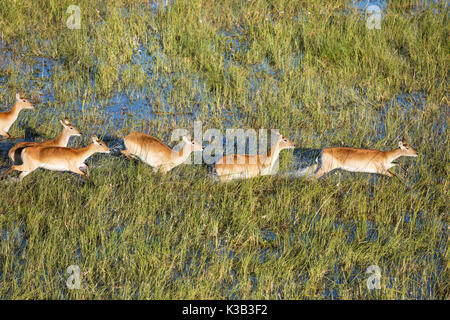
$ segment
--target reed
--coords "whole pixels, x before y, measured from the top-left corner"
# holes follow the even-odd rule
[[[11,165],[6,153],[17,141],[42,141],[56,137],[61,129],[58,120],[67,116],[84,135],[69,142],[69,147],[87,146],[91,135],[96,134],[111,148],[111,155],[97,154],[87,160],[95,187],[74,174],[37,170],[19,183],[0,182],[0,299],[421,299],[448,299],[448,175],[449,171],[448,132],[448,10],[443,1],[422,8],[419,1],[390,1],[379,29],[368,30],[365,17],[347,1],[214,1],[198,0],[160,1],[77,1],[82,13],[81,30],[67,29],[67,8],[73,1],[47,0],[42,1],[0,0],[0,109],[5,112],[13,105],[15,92],[23,92],[34,100],[35,111],[22,113],[8,133],[26,138],[0,141],[0,166],[2,173]],[[391,168],[406,183],[384,176],[338,171],[313,183],[304,178],[286,179],[280,174],[221,184],[210,178],[206,165],[181,165],[162,176],[140,161],[131,162],[120,155],[123,138],[132,131],[143,132],[168,143],[174,128],[192,129],[193,119],[202,120],[204,129],[249,128],[274,128],[290,139],[297,149],[280,154],[280,172],[296,170],[312,164],[322,148],[347,146],[388,151],[404,135],[420,156],[399,159],[406,171]],[[381,290],[368,290],[366,269],[372,264],[381,268]],[[81,289],[67,289],[67,266],[78,265],[81,271]]]

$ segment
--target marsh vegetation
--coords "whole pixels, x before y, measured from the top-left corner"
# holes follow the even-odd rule
[[[379,29],[367,29],[365,13],[350,1],[253,0],[249,1],[180,0],[176,1],[80,0],[81,29],[69,29],[66,24],[72,0],[21,1],[0,0],[0,111],[10,110],[16,92],[25,93],[34,103],[36,109],[21,113],[9,133],[33,142],[55,138],[61,131],[60,119],[68,118],[84,135],[71,138],[69,146],[86,146],[94,133],[113,150],[110,155],[98,154],[88,160],[95,186],[72,174],[38,170],[19,183],[0,182],[0,298],[111,299],[449,299],[449,180],[448,124],[449,16],[447,1],[388,1]],[[276,128],[296,145],[295,151],[284,151],[280,157],[280,170],[291,171],[309,166],[323,147],[343,146],[391,150],[403,135],[420,156],[399,159],[405,170],[393,169],[403,180],[362,173],[337,172],[314,182],[275,175],[220,184],[211,179],[206,165],[180,165],[165,175],[155,172],[143,162],[130,161],[120,154],[125,136],[134,131],[148,133],[173,146],[170,139],[173,128],[192,129],[194,120],[201,120],[205,129],[250,128]],[[368,290],[366,269],[373,264],[381,269],[381,289]],[[79,265],[81,273],[81,289],[67,289],[67,266]],[[6,153],[19,139],[0,141],[2,172],[12,165]]]

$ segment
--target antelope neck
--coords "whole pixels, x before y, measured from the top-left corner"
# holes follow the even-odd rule
[[[67,146],[71,135],[70,134],[67,130],[67,129],[64,128],[60,135],[56,138],[56,142],[58,146],[62,146],[66,147]]]
[[[281,150],[279,146],[279,142],[276,142],[271,148],[268,152],[263,162],[262,163],[263,166],[267,166],[268,164],[271,168],[273,166],[278,157]]]
[[[191,153],[193,151],[189,148],[189,144],[187,143],[185,143],[182,148],[178,153],[178,155],[175,160],[174,162],[177,163],[183,163]]]
[[[388,160],[389,160],[389,164],[390,163],[398,158],[402,155],[402,151],[401,148],[399,148],[389,151],[387,151],[385,152]]]

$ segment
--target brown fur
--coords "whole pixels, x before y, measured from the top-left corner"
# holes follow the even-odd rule
[[[163,173],[166,173],[186,160],[192,151],[203,151],[202,145],[185,137],[183,139],[185,143],[182,149],[178,151],[173,150],[159,140],[149,135],[137,132],[135,132],[128,135],[124,138],[124,142],[126,149],[121,151],[127,158],[136,157],[153,167],[155,171],[159,170]]]
[[[274,163],[277,159],[281,150],[294,148],[294,144],[288,139],[282,136],[280,136],[278,140],[267,154],[257,155],[227,155],[218,160],[215,166],[216,172],[222,182],[242,178],[252,178],[261,175],[268,175]]]
[[[399,148],[388,151],[384,151],[369,149],[365,149],[342,147],[325,148],[322,152],[321,157],[321,165],[315,174],[315,178],[319,178],[323,175],[335,169],[341,169],[354,172],[379,173],[390,177],[393,175],[388,170],[396,165],[393,161],[402,156],[409,156],[413,157],[417,156],[417,152],[403,140],[399,142]]]
[[[0,112],[0,136],[4,136],[0,140],[8,139],[11,137],[8,132],[13,123],[15,122],[21,110],[26,109],[34,109],[34,106],[27,100],[22,97],[18,94],[16,94],[16,98],[15,103],[11,110],[6,112]]]
[[[33,146],[48,146],[63,147],[67,147],[67,145],[71,136],[79,136],[81,135],[78,129],[70,123],[69,119],[64,119],[59,122],[63,125],[63,129],[60,135],[56,138],[51,140],[40,142],[19,142],[12,148],[8,151],[8,155],[12,162],[13,161],[18,162],[19,158],[21,158],[22,149]],[[20,150],[20,155],[15,153],[17,149],[18,153]]]
[[[87,147],[78,149],[63,147],[48,147],[44,146],[30,147],[23,150],[23,165],[12,165],[10,169],[5,174],[2,178],[6,178],[13,170],[21,171],[20,180],[21,180],[27,175],[38,168],[46,168],[50,170],[63,171],[70,171],[81,175],[89,179],[87,174],[80,170],[80,167],[89,167],[83,162],[88,158],[95,153],[99,152],[104,153],[109,153],[110,150],[103,141],[99,140],[96,136],[92,136],[92,143]]]

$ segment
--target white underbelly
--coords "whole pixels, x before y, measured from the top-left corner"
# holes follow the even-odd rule
[[[274,170],[275,171],[272,167],[265,167],[267,168],[263,168],[260,172],[260,175],[266,176],[267,175],[273,175],[275,174]]]
[[[8,125],[2,128],[4,130],[2,131],[8,132],[10,128],[12,125],[11,123],[10,125]]]
[[[70,171],[68,167],[66,165],[62,164],[46,163],[44,163],[40,165],[40,167],[48,170],[55,171]]]
[[[378,171],[374,168],[372,166],[358,167],[347,167],[343,166],[345,167],[341,167],[341,169],[352,172],[356,172],[373,173],[377,173]]]
[[[224,179],[229,180],[235,180],[246,179],[253,178],[253,176],[249,174],[241,173],[233,173],[225,175],[224,174]]]
[[[139,157],[142,161],[152,167],[158,167],[164,164],[167,164],[167,162],[160,161],[157,159],[153,159],[149,157],[145,158],[146,157]]]

